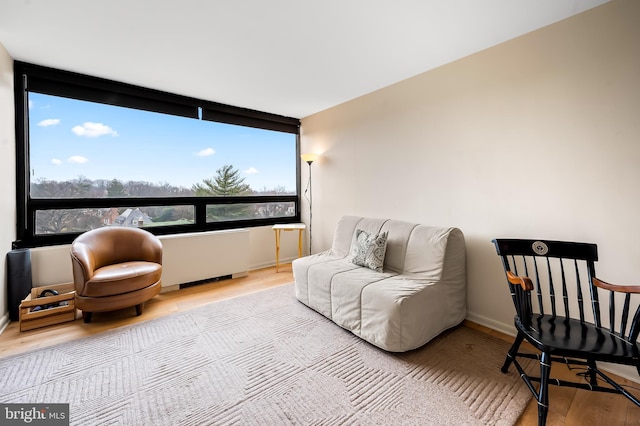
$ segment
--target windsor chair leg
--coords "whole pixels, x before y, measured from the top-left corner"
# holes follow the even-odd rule
[[[519,331],[513,344],[509,350],[507,356],[503,365],[500,372],[507,373],[509,367],[513,361],[517,353],[520,346],[524,339],[524,335]]]
[[[548,412],[548,383],[551,367],[551,363],[550,354],[547,352],[543,352],[541,356],[540,365],[540,385],[538,395],[538,426],[545,426]]]
[[[588,359],[587,362],[589,368],[587,376],[589,381],[590,385],[595,386],[597,385],[596,362],[592,359]]]

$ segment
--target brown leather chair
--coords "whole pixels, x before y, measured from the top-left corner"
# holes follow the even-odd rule
[[[142,315],[144,302],[152,298],[161,291],[162,258],[162,245],[159,239],[147,231],[137,228],[109,226],[88,231],[78,236],[71,245],[71,255],[76,296],[76,307],[82,310],[85,323],[90,323],[93,312],[105,312],[135,306],[137,315]]]

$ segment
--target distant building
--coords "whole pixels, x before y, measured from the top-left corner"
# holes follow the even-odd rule
[[[142,212],[137,208],[135,210],[127,209],[114,220],[113,224],[115,225],[131,227],[139,227],[153,223],[148,215]]]
[[[115,223],[115,221],[119,215],[118,210],[117,208],[108,208],[106,212],[102,217],[103,225],[107,226],[111,225]]]

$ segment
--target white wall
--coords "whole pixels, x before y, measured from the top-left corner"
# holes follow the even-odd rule
[[[512,332],[513,307],[507,292],[503,271],[490,240],[499,237],[561,239],[598,243],[601,258],[597,265],[600,277],[615,283],[640,284],[637,279],[640,262],[640,118],[640,24],[640,1],[616,0],[571,18],[317,114],[302,119],[302,152],[317,152],[323,155],[313,166],[314,225],[314,253],[330,247],[335,223],[344,214],[394,218],[427,224],[460,227],[467,238],[468,304],[467,318],[503,331]]]
[[[15,135],[13,95],[13,61],[2,44],[0,44],[0,254],[0,269],[2,273],[0,280],[0,331],[8,321],[5,253],[11,250],[11,243],[16,239],[16,216],[15,199],[16,195],[15,166]]]

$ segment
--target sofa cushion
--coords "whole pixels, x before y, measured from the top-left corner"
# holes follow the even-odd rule
[[[387,242],[388,233],[384,232],[376,234],[372,234],[358,228],[354,235],[354,241],[351,250],[351,262],[359,266],[362,266],[382,273]]]
[[[361,309],[361,321],[358,335],[371,343],[388,351],[399,352],[410,350],[419,347],[446,329],[462,322],[466,315],[466,290],[464,286],[456,286],[455,292],[450,290],[450,286],[437,281],[431,282],[425,280],[411,279],[403,275],[396,275],[363,287],[360,297]]]
[[[413,223],[395,220],[387,220],[381,230],[388,233],[387,244],[384,265],[385,270],[389,270],[400,273],[403,272],[407,247],[413,230],[417,225]]]
[[[337,257],[343,258],[349,256],[352,241],[352,237],[358,224],[362,219],[361,217],[353,216],[343,216],[337,223],[332,245],[330,249],[331,254]]]
[[[292,269],[295,282],[296,282],[295,291],[296,298],[307,305],[309,304],[309,269],[316,264],[323,264],[330,261],[341,259],[345,256],[340,257],[333,255],[331,251],[326,251],[309,256],[295,259],[292,265]]]
[[[322,263],[315,263],[308,268],[308,284],[307,288],[308,306],[312,308],[330,319],[332,318],[331,299],[331,285],[333,277],[337,275],[353,269],[360,268],[352,263],[345,259],[332,260]]]
[[[365,287],[369,286],[373,283],[392,277],[393,273],[386,272],[380,273],[367,268],[359,267],[351,270],[342,272],[333,276],[331,280],[331,306],[332,312],[331,319],[337,324],[358,334],[360,333],[361,317],[361,295]]]
[[[433,281],[448,281],[465,282],[465,243],[461,231],[455,228],[444,228],[421,225],[415,228],[409,239],[405,257],[405,264],[402,273],[410,277],[426,279]]]

